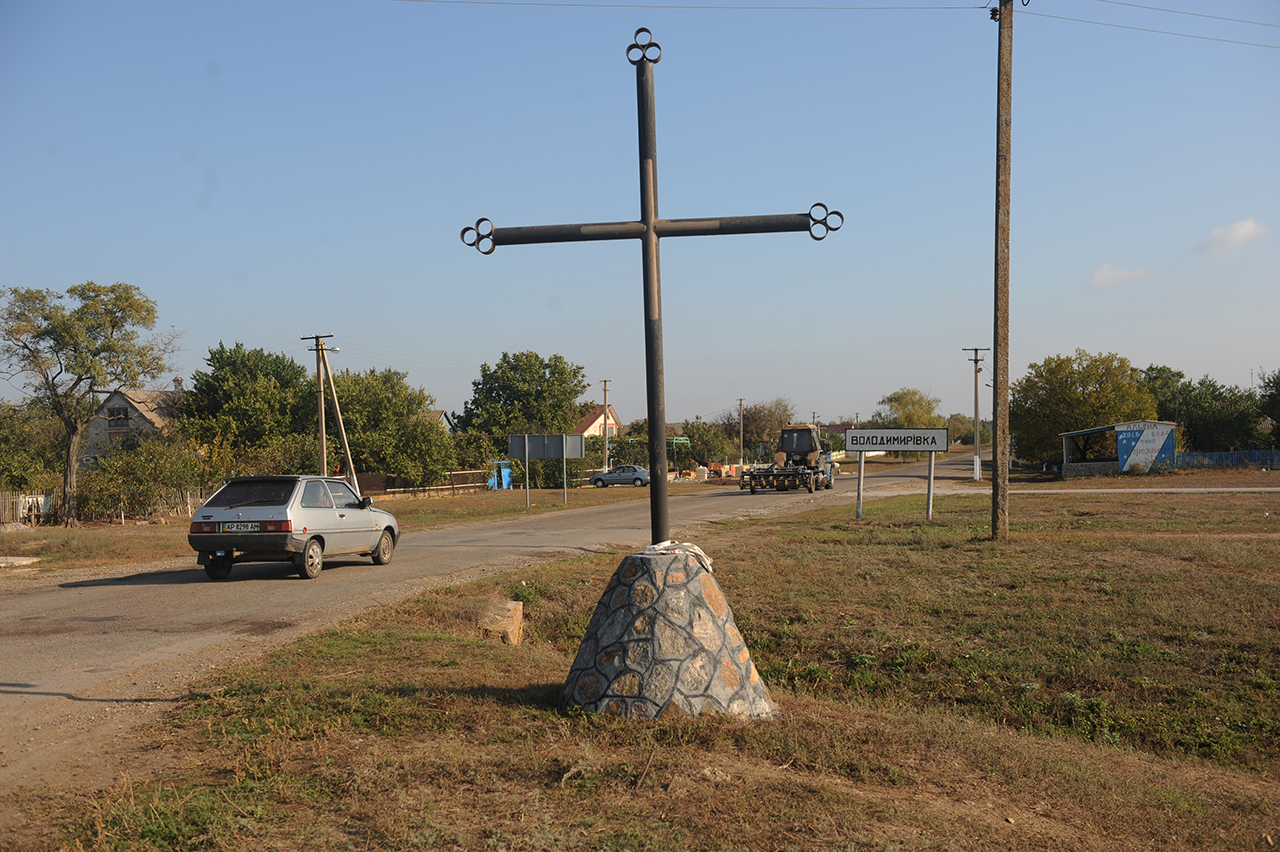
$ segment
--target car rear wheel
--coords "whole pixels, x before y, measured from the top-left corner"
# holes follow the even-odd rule
[[[302,555],[301,563],[298,567],[299,576],[305,579],[315,579],[321,572],[323,560],[323,547],[317,539],[311,539],[307,543]]]
[[[231,557],[213,557],[209,563],[205,566],[205,571],[208,577],[212,580],[218,581],[225,580],[229,575],[233,564]]]
[[[385,565],[391,562],[394,552],[395,543],[392,534],[389,530],[384,530],[372,555],[373,562],[378,565]]]

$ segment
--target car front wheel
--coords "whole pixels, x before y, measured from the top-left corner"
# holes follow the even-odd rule
[[[378,565],[385,565],[390,563],[393,557],[395,544],[393,536],[389,530],[384,530],[372,555],[373,562]]]
[[[321,573],[323,558],[323,547],[317,539],[311,539],[306,544],[298,570],[299,576],[305,579],[315,579]]]
[[[636,487],[641,487],[644,485],[644,481],[640,478],[633,479],[633,485]]]
[[[606,482],[602,479],[596,479],[592,481],[593,485],[598,488],[602,488],[606,487]]]

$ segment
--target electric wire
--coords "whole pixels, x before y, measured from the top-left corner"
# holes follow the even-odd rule
[[[1272,44],[1258,43],[1201,35],[1162,30],[1137,26],[1075,18],[1029,11],[1025,9],[1020,9],[1017,14],[1058,20],[1090,24],[1115,28],[1210,41],[1280,50],[1280,45]]]
[[[1228,22],[1280,28],[1280,23],[1275,23],[1247,20],[1203,13],[1172,9],[1127,2],[1123,0],[1097,0],[1095,1],[1112,5],[1123,6],[1153,11],[1219,20]]]
[[[397,2],[417,2],[444,5],[541,7],[566,8],[637,9],[672,10],[792,11],[909,11],[942,10],[973,10],[986,8],[979,5],[861,6],[729,5],[628,3],[555,2],[542,0],[397,0]]]

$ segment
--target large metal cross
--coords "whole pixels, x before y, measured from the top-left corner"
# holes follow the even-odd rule
[[[562,242],[637,239],[642,243],[643,289],[647,384],[648,448],[651,483],[650,487],[651,533],[654,544],[669,540],[665,406],[659,262],[659,239],[663,237],[790,232],[806,231],[817,241],[844,224],[842,214],[821,204],[814,204],[807,213],[670,220],[658,218],[654,81],[654,66],[661,58],[661,49],[647,28],[639,28],[625,54],[636,69],[639,135],[640,221],[500,228],[484,217],[461,231],[462,242],[490,255],[497,246]]]

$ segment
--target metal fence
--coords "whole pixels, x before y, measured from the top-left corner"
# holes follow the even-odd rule
[[[1246,451],[1200,453],[1196,452],[1176,452],[1174,465],[1175,469],[1194,469],[1228,467],[1239,468],[1243,467],[1274,468],[1280,457],[1280,451],[1272,450],[1252,450]]]

